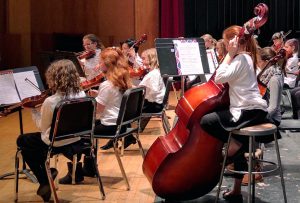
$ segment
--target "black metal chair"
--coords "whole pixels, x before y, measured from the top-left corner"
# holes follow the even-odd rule
[[[105,194],[99,172],[97,164],[95,152],[94,147],[94,134],[93,136],[94,128],[96,102],[94,98],[86,97],[87,98],[69,99],[63,100],[58,103],[54,111],[49,138],[51,142],[48,149],[47,157],[45,163],[46,170],[52,193],[55,203],[59,202],[56,191],[55,185],[51,175],[50,166],[50,158],[55,155],[59,153],[61,148],[72,145],[72,143],[71,139],[75,138],[80,137],[85,140],[88,144],[79,149],[74,153],[80,153],[88,148],[92,157],[94,161],[94,165],[96,170],[96,174],[102,199],[105,199]],[[19,157],[21,150],[20,148],[16,154],[16,162],[15,167],[16,173],[15,181],[16,195],[15,202],[18,198],[18,183]],[[55,147],[55,143],[59,141],[70,141],[71,143],[65,146]],[[75,166],[72,171],[75,172]],[[77,161],[73,159],[76,163]],[[74,166],[77,164],[72,164]]]
[[[123,178],[125,181],[127,186],[127,190],[131,190],[129,184],[120,156],[121,152],[120,148],[118,148],[117,143],[127,136],[133,134],[138,143],[140,151],[144,159],[145,154],[139,139],[139,135],[140,121],[145,94],[145,87],[139,87],[137,88],[132,88],[125,91],[122,98],[120,109],[117,120],[116,124],[117,128],[115,135],[105,135],[95,134],[94,137],[96,139],[113,139],[113,146],[114,152],[118,162]],[[125,128],[123,127],[131,124],[134,124],[130,126],[132,127],[128,127],[125,132],[120,130]],[[98,144],[96,144],[97,150],[98,148]]]
[[[142,113],[142,118],[147,118],[152,117],[161,118],[162,123],[165,134],[169,133],[171,128],[169,121],[168,120],[168,116],[166,115],[166,111],[168,107],[168,103],[170,90],[171,86],[174,81],[173,79],[169,78],[164,79],[166,89],[165,94],[163,100],[163,108],[160,112],[154,113]]]

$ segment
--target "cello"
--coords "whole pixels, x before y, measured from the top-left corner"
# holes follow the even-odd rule
[[[217,184],[221,170],[222,154],[223,143],[207,133],[201,128],[200,123],[201,118],[208,113],[224,108],[228,108],[229,104],[228,88],[226,84],[215,84],[213,77],[209,81],[194,87],[187,91],[179,101],[176,107],[175,111],[178,117],[178,120],[175,126],[167,135],[158,137],[148,150],[143,163],[143,172],[151,184],[154,191],[160,197],[170,200],[187,200],[196,198],[204,195],[211,191]],[[252,35],[254,31],[263,25],[267,21],[268,15],[268,8],[265,4],[261,3],[255,7],[254,12],[256,16],[245,23],[239,35],[239,39],[246,39]]]

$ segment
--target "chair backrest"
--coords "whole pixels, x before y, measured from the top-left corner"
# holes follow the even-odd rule
[[[132,88],[125,91],[122,98],[120,109],[116,124],[119,125],[126,125],[140,119],[144,102],[145,94],[145,87],[139,87],[135,88]]]
[[[54,111],[51,128],[49,138],[53,146],[53,142],[72,138],[89,134],[93,134],[94,128],[95,116],[95,112],[96,102],[94,98],[88,97],[83,98],[69,99],[63,100],[58,103]]]

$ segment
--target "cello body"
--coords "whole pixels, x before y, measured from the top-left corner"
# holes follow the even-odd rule
[[[151,184],[154,191],[157,195],[163,198],[168,199],[184,200],[197,198],[206,194],[212,190],[218,182],[221,169],[222,155],[222,149],[223,143],[215,138],[211,136],[201,129],[200,122],[200,118],[204,115],[215,110],[225,108],[229,106],[228,88],[224,85],[216,84],[212,79],[208,82],[197,86],[187,91],[179,101],[176,109],[176,113],[179,119],[175,126],[168,135],[159,137],[153,144],[147,153],[143,165],[143,171]]]

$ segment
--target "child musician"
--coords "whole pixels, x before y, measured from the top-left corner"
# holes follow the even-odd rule
[[[143,110],[144,113],[153,113],[160,112],[163,108],[163,100],[166,90],[165,86],[162,79],[158,66],[158,62],[156,49],[154,48],[153,48],[145,50],[142,54],[142,58],[143,64],[145,68],[149,69],[149,73],[146,74],[139,85],[140,86],[145,86],[146,88],[146,92]],[[150,119],[150,117],[148,118],[143,118],[140,125],[141,127],[141,131],[143,131]]]
[[[83,37],[83,44],[84,50],[85,50],[82,55],[82,59],[79,55],[81,65],[82,65],[87,80],[90,80],[96,77],[101,72],[98,66],[99,62],[99,56],[101,52],[104,48],[104,46],[97,36],[93,34],[88,34]]]
[[[132,87],[131,79],[128,70],[128,65],[127,60],[119,48],[114,47],[110,47],[102,51],[100,55],[100,67],[105,75],[107,80],[101,83],[98,90],[90,90],[89,94],[96,98],[97,104],[97,114],[100,119],[96,123],[95,130],[94,134],[99,134],[112,135],[112,136],[116,133],[117,127],[116,123],[117,119],[120,109],[121,102],[124,92],[128,89]],[[136,139],[131,135],[125,138],[124,148],[128,147],[131,143],[132,144],[136,143]],[[104,151],[113,147],[113,141],[114,140],[110,139],[107,144],[101,147]]]
[[[52,63],[47,70],[46,75],[46,79],[49,87],[52,91],[53,95],[48,97],[43,103],[40,110],[36,109],[32,109],[32,117],[40,131],[38,132],[31,133],[20,135],[17,140],[17,144],[22,150],[22,154],[25,161],[33,172],[37,179],[40,185],[37,191],[37,194],[42,197],[45,202],[48,202],[51,196],[51,192],[45,167],[45,162],[49,143],[50,145],[49,134],[54,110],[58,102],[66,98],[76,98],[85,97],[85,93],[80,90],[80,79],[75,66],[72,61],[65,59]],[[64,146],[62,153],[72,161],[72,148],[69,144],[79,142],[80,138],[72,138],[68,140],[55,142],[55,147]],[[56,177],[57,173],[56,169],[51,169],[53,179]]]
[[[219,111],[210,113],[202,117],[200,123],[203,129],[211,135],[226,143],[231,130],[251,125],[259,124],[264,122],[267,115],[267,103],[262,97],[259,92],[256,76],[256,45],[254,41],[253,36],[248,39],[237,39],[242,27],[234,25],[224,30],[223,37],[228,53],[219,67],[216,71],[215,80],[216,83],[228,83],[229,89],[230,106],[228,110]],[[247,170],[248,165],[244,155],[245,150],[248,149],[248,138],[241,136],[234,136],[229,144],[228,156],[233,160],[235,170],[240,171]],[[235,174],[235,183],[232,191],[228,191],[223,194],[223,198],[232,202],[242,202],[241,186],[243,175]]]

